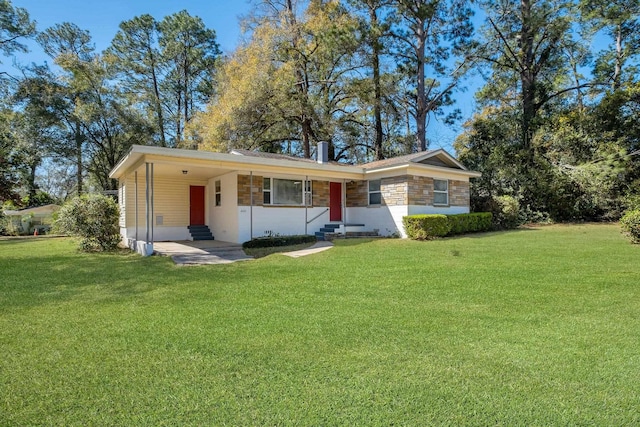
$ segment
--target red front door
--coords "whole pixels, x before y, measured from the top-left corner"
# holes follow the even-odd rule
[[[342,221],[342,183],[330,182],[330,221]]]
[[[190,186],[190,225],[205,225],[205,186]]]

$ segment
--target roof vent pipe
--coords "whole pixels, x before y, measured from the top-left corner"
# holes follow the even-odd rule
[[[322,141],[318,143],[317,150],[317,161],[319,164],[323,164],[328,163],[328,142],[324,141]]]

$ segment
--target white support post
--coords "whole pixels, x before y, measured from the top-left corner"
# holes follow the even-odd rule
[[[151,216],[150,220],[151,228],[151,242],[149,243],[153,244],[154,240],[154,224],[155,220],[154,207],[154,163],[151,163],[150,168],[151,166]]]
[[[138,241],[138,214],[139,216],[138,207],[138,174],[137,169],[134,173],[134,181],[135,203],[135,240]]]
[[[145,165],[145,182],[146,186],[145,199],[145,220],[146,238],[145,242],[140,242],[136,241],[136,251],[144,256],[149,256],[153,254],[153,164],[146,162]]]
[[[254,205],[253,198],[253,173],[254,172],[250,171],[250,240],[253,239],[253,203]]]
[[[150,209],[150,187],[149,170],[150,168],[149,163],[145,163],[145,183],[146,187],[145,200],[145,228],[146,232],[145,243],[149,244],[150,231],[149,227],[150,227],[149,223]]]

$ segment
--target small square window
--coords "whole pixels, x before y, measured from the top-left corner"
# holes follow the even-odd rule
[[[305,182],[304,199],[304,203],[307,207],[312,205],[312,181],[308,180],[306,181]]]
[[[434,182],[434,194],[433,201],[434,205],[449,205],[448,194],[448,180],[439,180],[435,179]]]
[[[215,206],[221,206],[221,182],[222,181],[219,180],[215,181]]]
[[[381,205],[382,203],[381,184],[381,180],[370,180],[368,184],[369,191],[368,192],[369,205]]]
[[[263,181],[263,205],[267,205],[271,204],[271,179],[269,178],[264,178]]]

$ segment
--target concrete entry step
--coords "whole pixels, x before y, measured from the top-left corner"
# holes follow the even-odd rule
[[[211,232],[207,225],[191,225],[187,227],[191,236],[194,241],[203,240],[214,240],[214,237]]]

